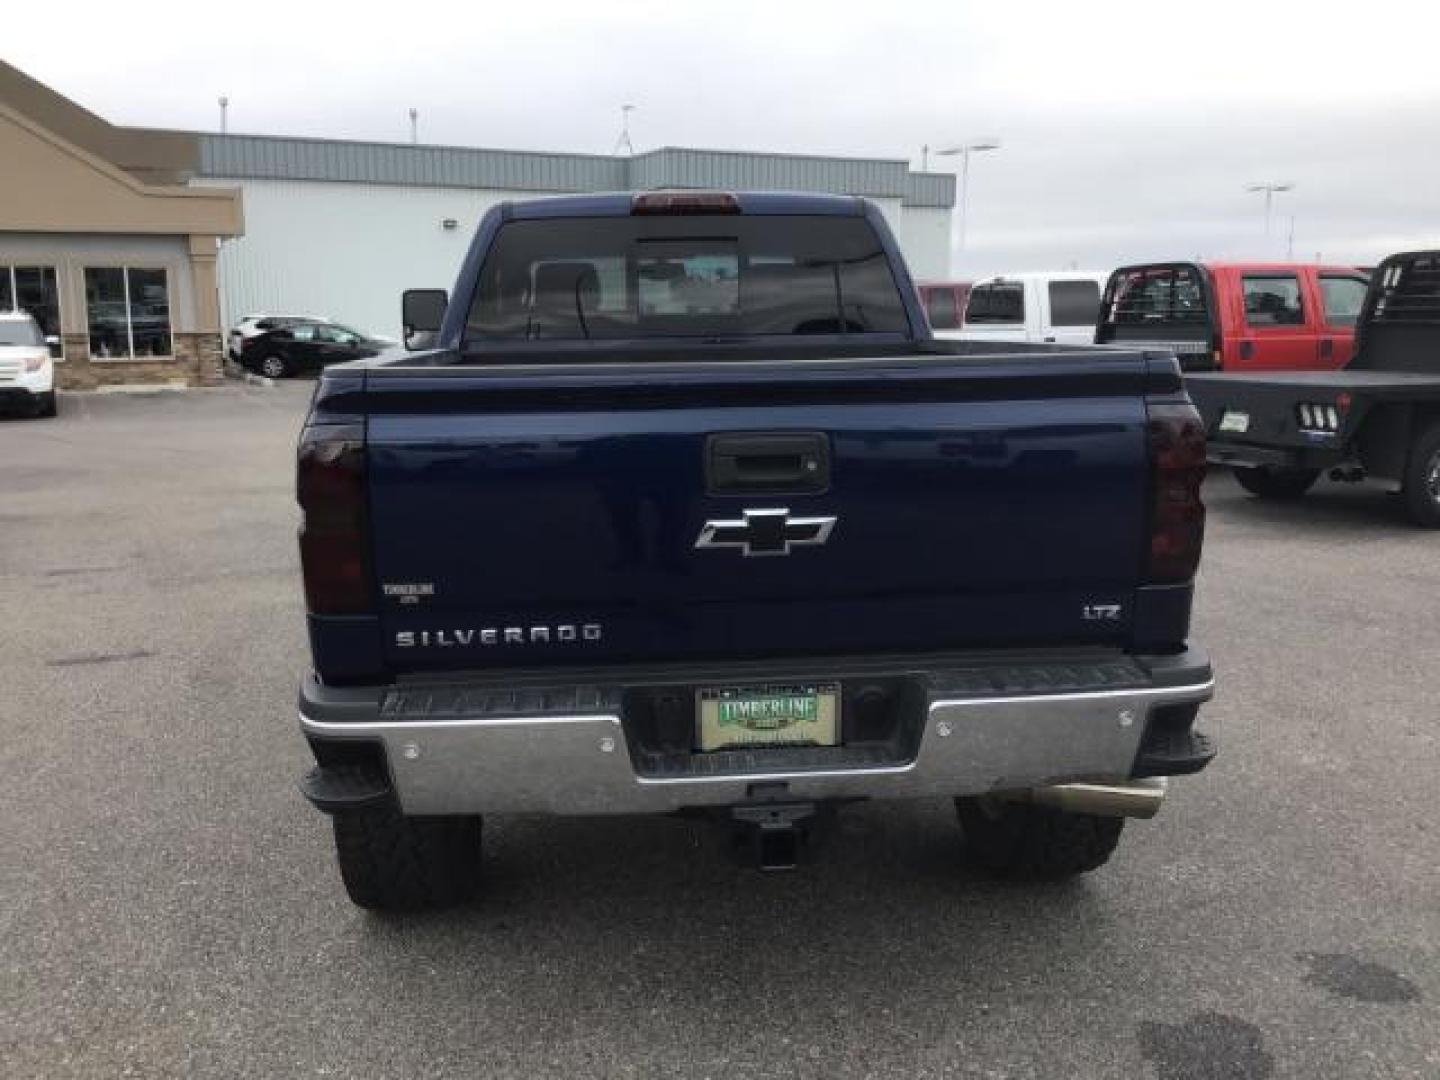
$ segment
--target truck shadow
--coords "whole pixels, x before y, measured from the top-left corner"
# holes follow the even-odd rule
[[[756,1040],[850,1030],[864,1018],[924,1028],[926,1014],[954,1003],[998,1002],[1014,996],[1017,984],[1055,987],[1056,971],[1073,971],[1079,988],[1101,967],[1115,966],[1117,979],[1136,977],[1145,962],[1105,894],[1123,888],[1124,844],[1110,872],[1123,876],[1102,889],[1086,879],[1055,886],[998,882],[964,865],[962,836],[949,802],[860,805],[846,808],[811,862],[792,872],[769,875],[735,862],[723,830],[711,823],[678,818],[500,819],[488,823],[485,896],[465,910],[402,918],[365,918],[367,966],[384,967],[386,955],[424,953],[433,973],[455,993],[489,1000],[485,1007],[524,1018],[584,1015],[587,1022],[633,1023],[636,995],[664,1010],[667,1037],[713,1042],[725,1032]]]
[[[1293,501],[1271,501],[1247,495],[1229,476],[1211,475],[1203,489],[1207,507],[1215,518],[1259,527],[1304,530],[1310,535],[1332,537],[1362,537],[1374,535],[1392,535],[1397,532],[1416,534],[1424,532],[1409,520],[1398,495],[1367,484],[1344,484],[1322,480],[1303,498]]]

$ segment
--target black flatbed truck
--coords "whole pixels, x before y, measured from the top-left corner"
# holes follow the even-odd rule
[[[1401,494],[1410,518],[1422,526],[1440,529],[1440,250],[1399,253],[1386,259],[1373,274],[1358,326],[1355,356],[1345,369],[1323,372],[1277,372],[1269,375],[1188,372],[1185,385],[1206,424],[1209,461],[1232,466],[1238,483],[1255,496],[1270,499],[1298,499],[1324,474],[1341,481],[1376,480]]]

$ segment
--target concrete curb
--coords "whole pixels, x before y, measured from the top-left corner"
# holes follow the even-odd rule
[[[113,384],[98,386],[86,391],[66,391],[66,393],[90,393],[100,395],[151,395],[189,391],[191,387],[183,381],[145,384]]]

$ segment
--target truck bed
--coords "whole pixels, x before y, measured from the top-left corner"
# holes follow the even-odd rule
[[[1238,400],[1252,388],[1262,392],[1269,388],[1281,388],[1294,391],[1331,390],[1338,392],[1361,392],[1382,397],[1408,396],[1416,392],[1440,392],[1440,374],[1386,371],[1342,369],[1322,372],[1279,372],[1259,374],[1213,372],[1187,374],[1186,384],[1194,398],[1203,393],[1207,398],[1219,393]]]
[[[549,664],[836,654],[996,645],[1156,646],[1182,640],[1190,590],[1141,588],[1142,540],[1147,534],[1147,395],[1179,392],[1175,363],[1136,351],[953,341],[866,348],[847,358],[828,345],[808,359],[762,345],[671,348],[675,359],[615,350],[606,361],[527,353],[401,356],[330,369],[314,421],[365,418],[373,571],[383,602],[369,632],[352,616],[342,628],[312,618],[312,644],[333,677],[383,670],[417,672]],[[792,483],[721,491],[710,471],[711,439],[811,432],[827,448],[829,476],[813,491]],[[703,549],[697,539],[711,523],[742,523],[756,509],[835,520],[830,542],[792,549],[789,558],[751,558],[750,548]]]
[[[1206,425],[1209,459],[1215,463],[1306,469],[1322,469],[1354,462],[1359,453],[1357,441],[1368,420],[1395,411],[1440,402],[1440,374],[1351,368],[1328,372],[1280,372],[1262,375],[1215,373],[1194,373],[1186,375],[1186,387]],[[1333,409],[1337,424],[1304,424],[1306,406]],[[1243,421],[1246,430],[1235,430]]]

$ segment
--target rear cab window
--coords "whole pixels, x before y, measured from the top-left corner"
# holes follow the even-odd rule
[[[965,318],[966,324],[986,325],[1007,324],[1023,324],[1025,320],[1024,284],[1017,282],[991,282],[977,285],[972,288],[967,299]]]
[[[1305,324],[1305,313],[1299,277],[1293,274],[1275,274],[1271,275],[1245,275],[1241,278],[1245,318],[1250,327],[1299,326]]]
[[[483,267],[467,319],[465,343],[666,338],[728,338],[739,336],[908,333],[909,322],[883,247],[870,224],[860,217],[786,215],[644,216],[519,220],[501,226]]]
[[[1052,326],[1062,327],[1081,326],[1093,326],[1097,320],[1100,304],[1100,288],[1096,282],[1087,280],[1053,281],[1048,284],[1048,295]]]

